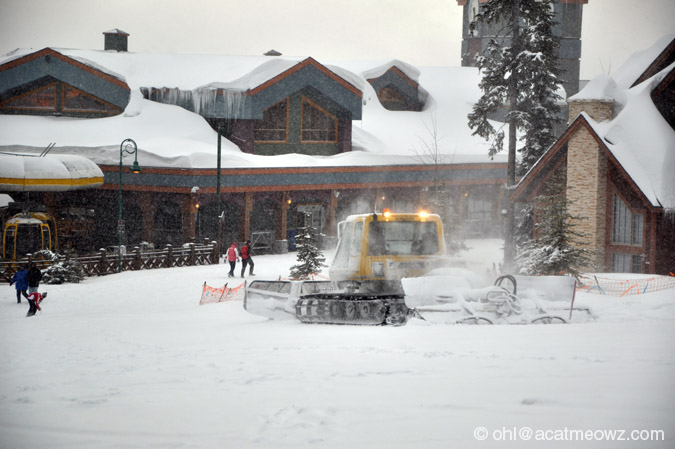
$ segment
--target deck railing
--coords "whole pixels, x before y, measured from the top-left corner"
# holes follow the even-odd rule
[[[121,271],[135,271],[148,269],[218,264],[220,255],[218,245],[215,241],[202,244],[191,244],[181,247],[175,248],[170,245],[158,250],[143,251],[138,247],[127,253],[122,255]],[[87,277],[100,276],[117,273],[120,266],[118,253],[101,249],[98,254],[74,257],[70,258],[78,261],[82,267]],[[41,269],[45,269],[50,265],[51,261],[34,258],[30,256],[16,261],[0,261],[0,282],[8,282],[21,265],[33,262]]]

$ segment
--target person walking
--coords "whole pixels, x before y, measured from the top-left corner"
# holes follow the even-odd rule
[[[250,265],[249,272],[249,276],[254,276],[253,270],[254,268],[254,263],[251,257],[252,253],[251,248],[251,244],[250,240],[247,240],[240,250],[241,262],[242,260],[241,276],[243,279],[247,265]]]
[[[28,290],[28,294],[33,293],[38,291],[39,284],[42,277],[42,273],[40,269],[39,269],[34,262],[31,262],[27,274]]]
[[[39,303],[47,297],[47,292],[41,294],[36,291],[29,294],[27,298],[29,305],[29,310],[26,317],[34,316],[37,310],[41,310]]]
[[[237,243],[234,241],[227,251],[227,259],[230,265],[230,270],[227,277],[234,277],[234,272],[236,264],[239,259],[237,255]]]
[[[21,296],[28,297],[27,290],[28,289],[27,272],[23,265],[22,265],[16,273],[15,272],[10,281],[10,286],[15,284],[16,291],[17,303],[21,303]]]

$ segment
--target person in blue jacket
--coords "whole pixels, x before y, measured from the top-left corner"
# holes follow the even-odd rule
[[[10,286],[14,284],[16,289],[17,303],[21,303],[21,298],[22,294],[26,299],[28,297],[27,292],[28,287],[27,272],[22,265],[17,272],[13,276],[10,281]]]

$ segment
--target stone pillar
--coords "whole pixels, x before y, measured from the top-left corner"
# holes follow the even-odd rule
[[[607,184],[608,160],[598,143],[586,127],[580,127],[578,132],[568,141],[567,187],[566,192],[568,203],[568,211],[573,216],[584,218],[575,225],[577,231],[587,235],[583,242],[583,247],[598,252],[595,261],[599,267],[604,267],[604,248],[606,239],[607,211]]]

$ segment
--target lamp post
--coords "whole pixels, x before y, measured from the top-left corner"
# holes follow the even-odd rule
[[[122,250],[121,250],[125,228],[122,212],[123,208],[122,203],[122,163],[124,155],[135,155],[135,159],[130,172],[137,174],[141,171],[137,158],[138,155],[137,150],[137,146],[134,140],[127,138],[120,145],[119,181],[118,212],[119,210],[118,221],[118,272],[122,272]]]

